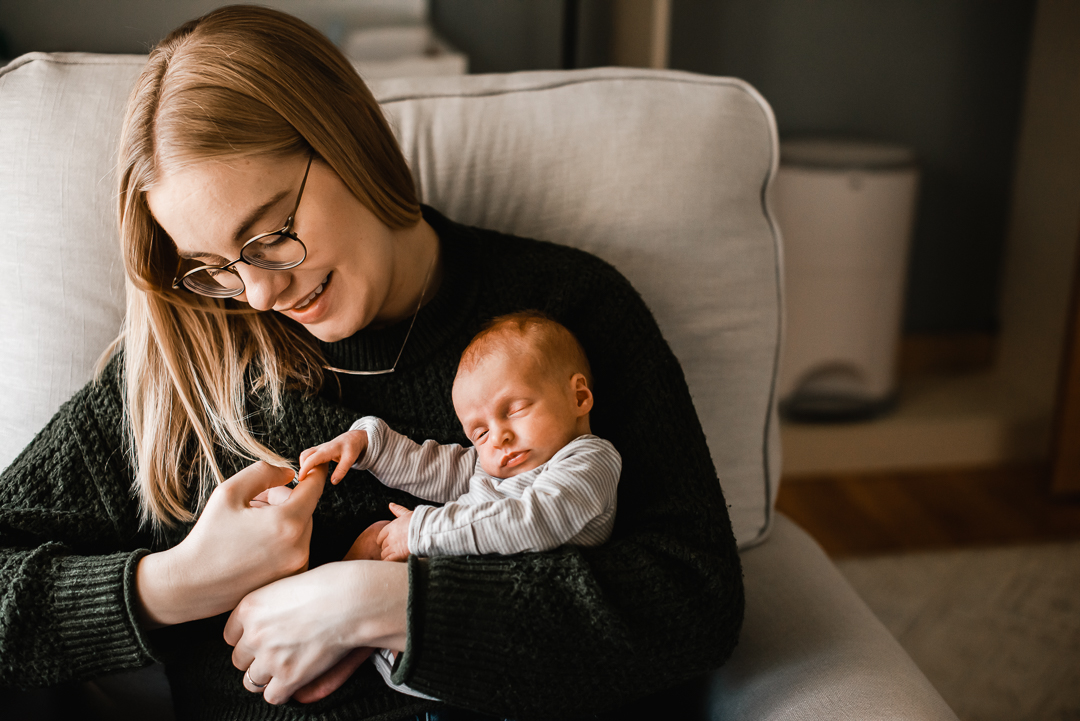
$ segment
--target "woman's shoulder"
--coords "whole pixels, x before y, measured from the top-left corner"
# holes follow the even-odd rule
[[[501,281],[513,283],[537,284],[547,288],[572,287],[580,289],[604,287],[630,289],[630,283],[613,265],[588,251],[560,243],[557,239],[541,239],[526,237],[498,230],[464,225],[450,220],[437,211],[425,206],[425,217],[450,249],[465,252],[478,267],[473,270],[485,277],[486,284]]]
[[[87,478],[94,478],[98,493],[107,486],[106,477],[115,480],[110,497],[116,508],[124,507],[129,497],[131,472],[126,460],[124,431],[125,419],[123,404],[122,355],[114,354],[104,361],[99,372],[59,407],[50,419],[4,471],[4,483],[17,485],[28,479],[35,484],[46,476],[54,484],[70,484],[73,489]]]
[[[115,406],[115,411],[120,411],[124,392],[124,375],[125,371],[124,352],[122,345],[117,345],[105,354],[98,363],[93,376],[80,393],[84,394],[110,406]]]
[[[113,350],[107,357],[103,357],[90,380],[70,397],[58,410],[53,421],[63,421],[59,427],[75,436],[72,440],[81,444],[95,444],[99,442],[101,434],[112,435],[115,431],[125,428],[126,418],[124,408],[124,363],[122,350]]]
[[[594,370],[606,367],[610,359],[632,352],[637,357],[646,357],[650,362],[671,356],[650,308],[642,296],[612,264],[586,251],[547,240],[532,239],[494,230],[476,228],[454,223],[432,212],[433,225],[443,241],[446,252],[455,256],[455,263],[464,274],[466,264],[475,289],[475,304],[470,302],[473,332],[493,317],[527,309],[538,310],[559,321],[572,331],[583,344]]]

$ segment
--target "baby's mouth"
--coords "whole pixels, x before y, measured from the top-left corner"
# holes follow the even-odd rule
[[[526,450],[504,454],[500,462],[500,468],[507,468],[514,467],[521,464],[527,457],[530,451]]]

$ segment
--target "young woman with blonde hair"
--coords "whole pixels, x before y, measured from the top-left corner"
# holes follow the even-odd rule
[[[0,479],[0,581],[5,583],[0,639],[0,683],[41,686],[165,661],[179,717],[411,719],[455,707],[460,717],[576,716],[601,712],[717,667],[733,650],[742,616],[741,572],[724,500],[678,364],[638,295],[613,268],[581,251],[460,226],[417,201],[408,168],[378,105],[346,59],[320,34],[288,15],[252,6],[217,10],[176,30],[153,51],[130,100],[120,146],[119,227],[129,285],[126,325],[97,379],[69,401]],[[267,489],[288,483],[299,452],[341,432],[359,415],[378,415],[409,436],[464,443],[449,394],[460,353],[485,320],[525,308],[538,308],[573,330],[590,356],[600,398],[593,425],[624,454],[618,516],[611,540],[602,546],[503,556],[409,559],[408,564],[340,560],[362,529],[390,515],[387,504],[416,502],[362,475],[331,488],[320,474],[302,481],[283,504],[266,504]],[[398,651],[394,680],[442,700],[442,704],[394,693],[371,668],[349,661],[366,645]]]

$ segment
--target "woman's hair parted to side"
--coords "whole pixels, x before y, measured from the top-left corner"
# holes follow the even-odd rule
[[[255,156],[283,157],[312,152],[335,171],[358,199],[390,228],[415,226],[421,215],[409,169],[380,108],[348,60],[321,34],[295,17],[253,5],[220,8],[171,32],[152,52],[129,100],[120,143],[119,224],[127,281],[127,312],[123,329],[114,346],[123,345],[125,393],[136,488],[144,521],[157,528],[192,519],[191,501],[201,504],[223,477],[214,449],[283,466],[291,463],[259,442],[248,428],[246,402],[251,392],[259,392],[278,413],[286,386],[314,392],[324,380],[317,346],[302,327],[274,312],[255,312],[238,301],[213,299],[170,288],[180,261],[173,243],[151,215],[145,193],[164,177],[201,162]]]
[[[485,358],[497,353],[501,353],[516,358],[531,358],[540,370],[559,383],[568,380],[578,373],[583,375],[589,388],[593,386],[592,372],[585,351],[576,337],[569,329],[542,312],[535,310],[526,310],[500,316],[490,320],[471,341],[463,352],[459,362],[458,376],[469,373],[481,365]]]

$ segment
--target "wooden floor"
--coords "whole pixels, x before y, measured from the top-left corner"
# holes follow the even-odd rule
[[[838,557],[909,551],[1080,539],[1080,496],[1064,499],[1050,496],[1050,472],[1044,464],[1007,467],[911,473],[881,473],[793,478],[782,480],[777,505],[780,510],[809,532],[831,556]]]

